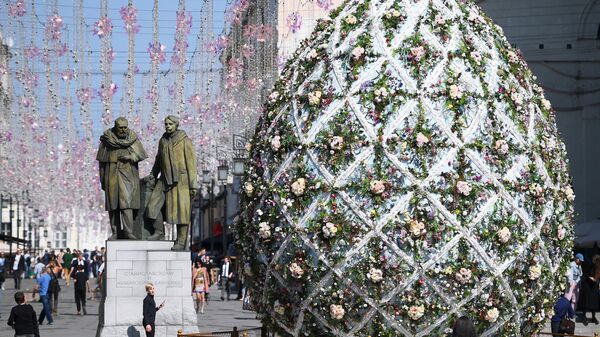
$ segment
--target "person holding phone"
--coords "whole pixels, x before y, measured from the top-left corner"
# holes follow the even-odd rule
[[[155,337],[155,320],[157,311],[164,306],[164,301],[157,307],[154,299],[155,289],[152,283],[146,283],[145,287],[147,294],[143,301],[143,324],[147,337]]]

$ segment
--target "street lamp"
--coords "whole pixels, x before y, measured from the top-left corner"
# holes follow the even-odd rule
[[[229,166],[226,164],[224,163],[218,166],[218,181],[222,183],[227,181]]]
[[[244,174],[245,166],[245,159],[241,157],[235,157],[237,158],[233,158],[233,175],[237,176],[241,176]]]
[[[226,242],[227,217],[228,213],[227,204],[227,183],[229,167],[226,162],[222,162],[222,164],[218,166],[218,179],[220,183],[224,183],[224,196],[223,201],[224,205],[223,210],[222,233],[222,243],[223,255],[225,256],[227,251]]]

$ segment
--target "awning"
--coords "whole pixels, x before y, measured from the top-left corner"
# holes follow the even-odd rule
[[[3,234],[0,234],[0,241],[3,241],[9,243],[15,243],[27,245],[31,242],[28,240],[22,239]]]

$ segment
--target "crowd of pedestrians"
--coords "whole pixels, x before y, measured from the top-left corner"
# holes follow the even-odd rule
[[[99,296],[104,265],[105,249],[96,247],[93,251],[62,249],[58,251],[45,250],[38,256],[30,254],[27,250],[17,249],[14,255],[8,256],[0,251],[0,304],[7,286],[6,281],[12,279],[15,291],[14,298],[17,305],[12,309],[7,323],[14,328],[16,335],[33,336],[39,336],[39,325],[45,324],[52,325],[58,312],[59,299],[65,296],[64,284],[68,288],[73,288],[73,295],[75,299],[77,315],[87,315],[86,300],[95,296]],[[21,290],[22,279],[35,279],[35,286],[32,292],[28,293]],[[27,304],[27,297],[31,300],[36,300],[42,303],[42,311],[36,314],[31,305]],[[90,283],[90,278],[97,279],[93,287]],[[58,280],[64,280],[63,288]]]

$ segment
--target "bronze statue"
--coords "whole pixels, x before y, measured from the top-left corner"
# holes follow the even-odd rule
[[[191,220],[191,201],[194,197],[198,187],[195,151],[191,140],[183,130],[178,130],[179,118],[171,115],[166,117],[164,121],[165,131],[159,142],[157,154],[151,174],[160,181],[164,190],[164,199],[166,204],[164,217],[166,222],[177,225],[177,238],[172,250],[182,250],[187,249],[187,240],[189,227]]]
[[[100,143],[96,159],[99,163],[99,169],[101,186],[105,193],[105,207],[109,214],[112,232],[110,239],[137,239],[133,233],[134,219],[140,206],[140,188],[138,163],[146,159],[147,155],[141,143],[134,132],[128,128],[128,121],[124,117],[120,117],[115,120],[113,128],[106,130],[100,138]]]

